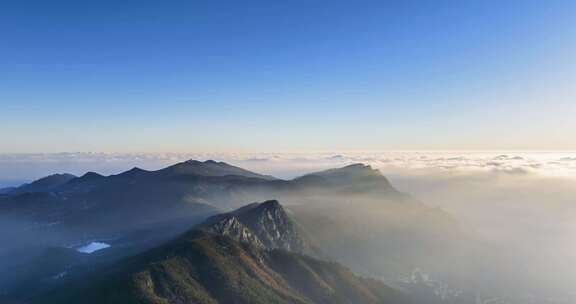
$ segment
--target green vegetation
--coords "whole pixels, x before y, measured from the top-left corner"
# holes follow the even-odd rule
[[[180,239],[141,255],[123,261],[114,267],[114,271],[105,271],[74,286],[67,286],[51,293],[37,298],[36,303],[99,303],[154,304],[199,303],[205,304],[220,303],[247,303],[254,304],[289,303],[293,304],[318,303],[406,303],[401,294],[377,281],[358,277],[346,268],[336,263],[321,261],[307,256],[280,250],[268,250],[257,248],[249,244],[237,242],[225,236],[215,235],[203,232],[190,233]]]

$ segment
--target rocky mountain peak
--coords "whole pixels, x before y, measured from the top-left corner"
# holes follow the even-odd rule
[[[366,164],[360,163],[356,163],[349,165],[339,169],[345,171],[347,170],[352,171],[365,171],[375,173],[379,172],[371,166]]]
[[[138,167],[133,167],[133,168],[127,171],[121,173],[116,176],[130,177],[134,177],[148,173],[150,173],[149,171],[142,169]]]
[[[276,200],[268,200],[257,205],[254,211],[255,212],[277,212],[284,213],[285,215],[285,211],[281,204]]]
[[[81,176],[80,178],[83,179],[87,180],[88,179],[93,179],[100,178],[104,177],[104,176],[98,173],[90,171]]]
[[[373,168],[372,166],[361,163],[357,163],[349,165],[344,167],[332,169],[327,170],[319,173],[326,175],[333,174],[359,175],[372,176],[372,175],[381,176],[379,170]]]
[[[191,159],[163,169],[158,172],[171,175],[191,175],[215,177],[218,176],[241,176],[251,178],[258,178],[268,180],[272,180],[276,178],[269,176],[256,173],[234,166],[224,162],[219,162],[212,160],[200,161]]]
[[[329,182],[337,184],[345,184],[354,182],[358,181],[369,180],[385,180],[386,178],[381,174],[379,170],[375,169],[369,165],[364,164],[360,163],[356,163],[344,167],[331,169],[326,170],[308,174],[300,178],[301,179],[313,176],[321,178]]]
[[[216,234],[228,236],[238,241],[243,242],[249,243],[257,247],[261,248],[265,248],[264,244],[260,240],[251,230],[238,220],[237,216],[229,216],[231,217],[226,217],[207,226],[202,228],[202,230],[214,233]]]
[[[206,222],[200,225],[200,229],[211,232],[226,235],[238,240],[252,243],[260,247],[271,249],[281,249],[305,254],[318,255],[317,251],[309,239],[305,236],[303,232],[288,214],[277,200],[270,200],[262,203],[256,203],[248,205],[234,211],[209,218]]]

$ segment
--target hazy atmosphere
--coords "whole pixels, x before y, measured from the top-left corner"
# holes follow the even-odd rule
[[[260,1],[28,1],[0,3],[0,244],[0,304],[346,304],[574,304],[576,273],[576,89],[576,2],[565,0],[539,1],[424,1]]]
[[[541,299],[555,297],[557,303],[570,303],[575,300],[570,284],[576,277],[576,247],[571,245],[576,225],[576,153],[562,152],[521,152],[515,151],[479,152],[396,152],[315,153],[195,153],[52,153],[2,154],[0,158],[1,178],[4,186],[14,186],[54,173],[70,173],[80,177],[90,170],[107,175],[120,173],[134,167],[155,170],[189,159],[217,159],[253,171],[288,179],[323,170],[358,163],[368,164],[380,170],[398,190],[409,194],[428,207],[446,212],[472,237],[474,249],[467,248],[459,269],[453,269],[438,258],[432,264],[445,265],[443,270],[425,265],[431,261],[415,257],[419,264],[409,266],[435,278],[446,280],[441,290],[455,292],[478,292],[487,302],[492,297],[502,297],[502,303],[540,303]],[[373,273],[367,272],[362,264],[356,265],[350,252],[343,252],[340,258],[366,275],[376,275],[393,286],[398,278],[410,277],[410,268],[391,274],[379,271]],[[309,198],[279,195],[268,198],[278,198],[297,212]],[[445,236],[439,252],[462,247],[451,242],[462,242],[453,236]],[[373,217],[381,212],[375,205],[362,203],[364,210],[354,216],[369,221],[364,211],[370,211]],[[318,213],[337,212],[324,210],[321,201],[328,199],[336,202],[342,198],[325,198],[313,202],[319,206],[306,216],[318,217]],[[371,241],[366,249],[372,255],[385,254],[375,241]],[[388,234],[386,224],[368,224],[365,229],[383,229],[380,233]],[[349,218],[356,211],[345,206]],[[334,235],[323,233],[320,238],[332,239]],[[461,298],[449,303],[469,303]],[[403,211],[397,210],[393,214],[402,217]],[[358,204],[365,201],[357,196]],[[378,242],[390,245],[385,239]],[[465,281],[451,281],[455,277]],[[311,220],[304,216],[303,222]]]

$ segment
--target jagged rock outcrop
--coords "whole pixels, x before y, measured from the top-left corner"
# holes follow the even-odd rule
[[[319,251],[312,243],[305,233],[298,225],[288,214],[278,201],[274,200],[270,200],[265,202],[251,204],[231,212],[214,216],[210,218],[198,227],[199,229],[210,232],[228,236],[238,241],[247,242],[251,243],[257,247],[269,249],[279,249],[316,256],[319,256]]]
[[[248,243],[260,248],[265,248],[264,244],[260,240],[253,232],[238,220],[235,216],[231,216],[223,219],[214,223],[209,226],[203,228],[203,230],[209,232],[230,237],[235,240]]]

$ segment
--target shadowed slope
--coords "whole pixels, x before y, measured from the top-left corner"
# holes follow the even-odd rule
[[[56,174],[50,175],[34,181],[30,183],[15,187],[8,191],[7,190],[5,194],[14,195],[25,193],[38,192],[43,192],[50,191],[56,188],[65,184],[76,177],[73,174]]]
[[[339,264],[321,261],[301,255],[280,250],[268,250],[260,249],[248,243],[239,243],[226,236],[216,235],[205,232],[197,231],[166,245],[125,261],[113,270],[91,279],[88,283],[65,287],[54,293],[37,298],[31,303],[139,303],[143,304],[208,303],[293,303],[385,303],[396,304],[407,303],[402,294],[374,280],[360,278]]]

